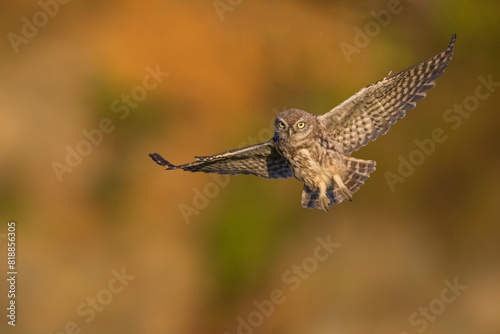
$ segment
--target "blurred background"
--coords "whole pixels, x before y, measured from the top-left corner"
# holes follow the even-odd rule
[[[17,327],[6,326],[7,282],[1,282],[2,333],[262,333],[500,333],[499,167],[498,136],[500,89],[498,1],[244,1],[228,0],[180,2],[168,1],[70,1],[2,1],[0,56],[0,159],[0,241],[2,272],[7,273],[7,222],[17,222]],[[445,49],[453,32],[457,34],[455,56],[446,73],[423,101],[385,135],[352,155],[359,158],[377,160],[377,170],[348,204],[334,205],[328,213],[303,209],[300,204],[302,184],[293,179],[267,180],[250,176],[222,177],[199,173],[167,172],[152,162],[147,153],[158,152],[174,163],[191,162],[193,155],[208,155],[270,139],[271,123],[277,113],[294,106],[319,115],[391,71],[398,72]],[[418,141],[429,139],[434,129],[442,129],[445,139],[429,154],[419,153]],[[418,162],[405,176],[400,176],[401,160]],[[318,239],[337,244],[331,255]]]

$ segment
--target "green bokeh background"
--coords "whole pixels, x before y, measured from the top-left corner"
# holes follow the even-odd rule
[[[256,333],[414,333],[496,333],[500,331],[499,155],[498,142],[500,86],[454,129],[443,118],[445,111],[475,94],[481,76],[500,83],[498,1],[399,1],[398,12],[382,27],[372,15],[384,11],[396,1],[221,1],[231,8],[219,16],[212,1],[150,1],[70,2],[60,6],[34,36],[14,49],[8,35],[21,33],[25,16],[29,21],[42,9],[37,1],[4,1],[0,16],[0,101],[0,158],[0,268],[6,273],[7,221],[17,221],[17,328],[8,327],[2,311],[1,333],[60,333],[73,321],[83,333],[238,333],[238,317],[246,319],[257,311],[253,301],[269,300],[272,290],[282,290],[286,299],[252,331]],[[435,88],[384,136],[352,155],[377,161],[377,170],[349,203],[333,206],[328,213],[300,207],[301,184],[295,180],[264,180],[252,176],[222,177],[218,184],[210,175],[163,171],[146,156],[157,151],[174,163],[189,162],[194,155],[207,155],[269,139],[271,121],[278,112],[294,106],[320,115],[390,71],[398,72],[444,49],[453,33],[457,34],[455,57]],[[67,146],[74,149],[85,138],[81,131],[96,129],[103,118],[111,119],[114,129],[60,181],[53,169],[53,162],[65,163]],[[407,159],[417,147],[414,141],[428,139],[435,128],[442,128],[447,136],[414,172],[391,190],[385,173],[397,173],[401,157]],[[148,68],[158,67],[170,74],[122,120],[110,105],[142,83]],[[341,245],[293,291],[283,279],[284,273],[314,255],[318,237]],[[136,277],[88,322],[77,311],[78,306],[106,291],[114,269]],[[412,323],[408,318],[440,297],[446,281],[456,279],[468,288],[424,325]],[[359,52],[346,57],[340,45],[355,45],[355,30],[379,26]],[[0,304],[5,311],[8,289],[5,279],[0,285]]]

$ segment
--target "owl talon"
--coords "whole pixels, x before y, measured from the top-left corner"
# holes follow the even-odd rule
[[[334,176],[334,181],[337,185],[338,186],[341,193],[344,198],[350,201],[352,201],[352,194],[350,190],[349,190],[343,182],[341,177],[337,174],[335,175]]]
[[[330,203],[330,199],[326,196],[321,196],[319,200],[320,200],[320,205],[322,210],[326,212],[330,211],[329,210]]]
[[[349,200],[347,201],[352,201],[352,196],[351,192],[347,189],[348,188],[344,186],[342,189],[342,187],[340,188],[341,192],[345,199]]]

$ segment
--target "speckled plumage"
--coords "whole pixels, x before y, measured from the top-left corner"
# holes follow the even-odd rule
[[[353,195],[375,169],[375,161],[358,159],[346,156],[388,131],[391,125],[406,115],[406,111],[414,108],[417,102],[426,96],[426,91],[435,85],[434,81],[443,74],[454,53],[455,34],[453,35],[449,45],[444,51],[397,74],[388,76],[366,87],[330,111],[322,115],[314,115],[299,109],[291,109],[279,114],[275,121],[275,135],[267,142],[210,156],[196,157],[196,161],[181,165],[173,165],[156,153],[150,155],[154,161],[170,170],[181,169],[187,171],[226,174],[249,174],[272,179],[294,177],[304,183],[301,206],[309,208],[319,208],[327,211],[328,207],[345,199],[351,200]]]

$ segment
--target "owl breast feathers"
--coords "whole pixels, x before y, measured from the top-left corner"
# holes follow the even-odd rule
[[[396,74],[388,76],[364,88],[339,105],[323,115],[314,115],[299,109],[290,109],[279,114],[274,122],[275,135],[266,142],[209,156],[195,157],[195,162],[179,165],[173,165],[157,153],[149,154],[154,161],[168,170],[181,169],[185,171],[236,175],[241,174],[248,174],[271,179],[294,177],[304,183],[301,202],[304,208],[318,208],[328,212],[328,207],[345,199],[352,200],[352,196],[375,169],[375,161],[358,159],[346,156],[388,131],[392,124],[405,116],[407,111],[415,107],[417,102],[426,96],[426,91],[435,85],[435,80],[443,75],[453,55],[456,35],[453,35],[447,48],[434,56]]]

